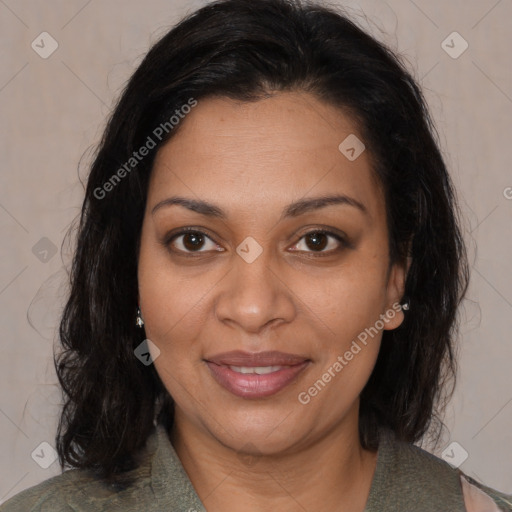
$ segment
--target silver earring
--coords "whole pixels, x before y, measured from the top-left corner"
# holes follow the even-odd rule
[[[402,309],[407,311],[408,310],[410,309],[410,306],[408,301],[407,301],[402,304]]]
[[[139,307],[137,309],[136,321],[136,325],[140,328],[142,328],[144,324],[144,322],[141,315],[141,311]]]

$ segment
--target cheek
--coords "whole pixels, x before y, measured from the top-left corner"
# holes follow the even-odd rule
[[[192,279],[188,276],[184,276],[174,268],[165,250],[155,242],[147,241],[142,237],[138,271],[139,303],[143,314],[147,336],[163,350],[179,349],[181,339],[189,342],[195,338],[201,327],[201,319],[206,318],[204,314],[205,294],[209,287],[211,279],[206,275],[201,279]]]
[[[201,357],[200,334],[203,329],[202,323],[206,317],[203,310],[205,290],[195,280],[183,279],[178,272],[172,271],[172,266],[161,248],[141,243],[138,274],[139,284],[139,302],[144,318],[146,336],[160,349],[160,354],[154,362],[155,368],[166,388],[176,402],[186,403],[190,392],[197,394],[194,390],[198,385],[194,376],[200,371]]]
[[[343,264],[328,273],[320,273],[316,274],[297,273],[291,287],[313,316],[322,321],[329,332],[339,340],[345,342],[358,334],[365,328],[373,325],[386,306],[386,266],[381,255],[372,254],[366,255],[363,251],[351,255]]]
[[[318,366],[300,391],[302,399],[310,400],[312,405],[310,414],[324,417],[325,422],[334,421],[348,410],[364,388],[373,370],[379,353],[382,334],[381,325],[377,323],[383,310],[385,295],[382,290],[383,279],[377,268],[373,273],[355,266],[346,272],[338,272],[337,277],[326,280],[321,287],[315,286],[309,301],[313,313],[312,318],[316,317],[320,319],[319,325],[328,326],[322,331],[326,334],[318,338],[316,350]],[[308,292],[305,287],[302,293]]]

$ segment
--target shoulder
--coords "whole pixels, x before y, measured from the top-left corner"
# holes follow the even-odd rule
[[[508,495],[490,487],[486,486],[461,472],[461,481],[466,507],[468,512],[498,512],[502,511],[507,512],[512,512],[512,495]]]
[[[69,503],[74,500],[77,494],[88,493],[97,485],[93,481],[84,471],[74,469],[70,470],[46,480],[34,486],[24,490],[10,499],[0,507],[0,512],[34,512],[39,511],[68,512],[75,511]]]
[[[142,507],[146,500],[151,500],[151,477],[141,474],[138,470],[132,473],[132,484],[123,488],[108,485],[84,470],[72,469],[42,482],[19,493],[0,506],[0,512],[78,512],[94,510],[112,510],[122,503],[136,504]]]
[[[82,512],[94,510],[122,510],[131,509],[126,505],[135,506],[134,510],[145,509],[145,503],[151,503],[153,493],[151,483],[151,470],[156,442],[154,434],[138,458],[139,463],[136,468],[119,476],[116,484],[109,484],[95,475],[92,471],[81,469],[71,469],[20,492],[0,506],[0,512]]]
[[[410,485],[419,486],[424,489],[432,490],[440,486],[462,491],[459,482],[458,471],[445,461],[422,448],[414,444],[398,440],[394,432],[388,429],[384,429],[381,439],[386,455],[387,468],[395,474],[397,480],[406,486]]]
[[[383,462],[386,483],[392,490],[393,499],[406,503],[413,499],[417,510],[432,510],[432,504],[442,508],[448,506],[453,510],[458,510],[470,512],[489,512],[512,511],[512,501],[511,497],[484,485],[468,477],[460,470],[452,466],[447,462],[418,446],[398,440],[393,432],[388,429],[383,429],[381,440],[382,444]],[[472,499],[477,488],[481,498],[485,496],[483,504],[487,504],[487,508],[470,508]],[[464,477],[472,484],[471,493],[469,486],[464,484]],[[489,508],[489,504],[495,506],[495,509]]]

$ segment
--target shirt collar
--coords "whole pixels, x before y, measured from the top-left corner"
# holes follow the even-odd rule
[[[170,510],[189,510],[192,512],[205,512],[205,509],[200,500],[174,448],[171,443],[166,430],[164,426],[159,423],[156,427],[155,435],[151,436],[148,442],[154,450],[154,455],[152,459],[151,476],[151,484],[157,504],[155,510],[163,510],[165,506]]]

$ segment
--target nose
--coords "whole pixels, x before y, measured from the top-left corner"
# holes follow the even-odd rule
[[[275,268],[267,251],[263,250],[262,254],[255,260],[249,263],[237,254],[233,256],[232,268],[223,280],[216,302],[216,319],[251,334],[260,334],[266,329],[279,324],[291,322],[296,314],[296,310],[293,293],[290,287],[290,283],[285,282],[286,277]]]

